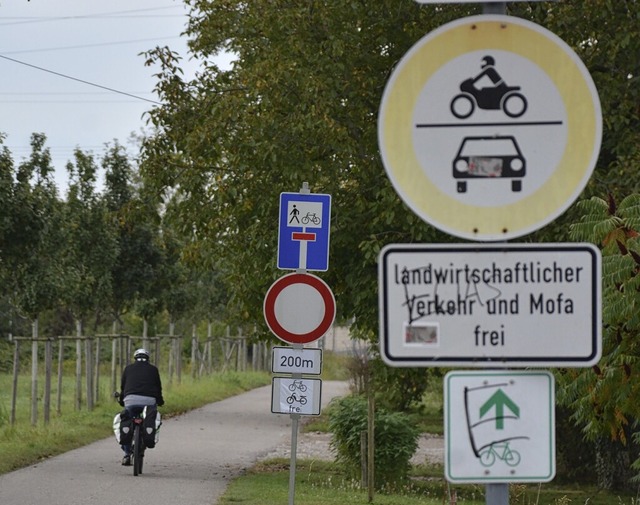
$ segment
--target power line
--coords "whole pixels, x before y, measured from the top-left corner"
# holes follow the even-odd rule
[[[139,9],[83,15],[65,16],[41,17],[19,17],[20,21],[4,23],[0,23],[0,26],[6,26],[22,24],[27,24],[57,21],[83,19],[103,19],[127,17],[140,17],[138,16],[128,16],[128,14],[135,13],[179,8],[175,5],[171,6],[143,9]],[[178,17],[184,14],[180,14],[178,15],[161,16],[164,17]]]
[[[54,71],[18,60],[4,55],[0,55],[0,58],[32,68],[78,82],[126,96],[158,105],[162,105],[160,102],[135,95],[94,83],[74,77]]]
[[[161,37],[145,39],[140,39],[123,41],[99,43],[82,45],[53,47],[37,49],[32,49],[12,51],[4,52],[5,55],[10,54],[18,54],[64,50],[81,49],[88,48],[109,46],[147,42],[155,42],[159,40],[172,40],[179,39],[181,36],[172,36],[170,37]]]
[[[111,93],[103,91],[79,92],[58,91],[52,92],[49,91],[45,92],[34,92],[12,91],[0,91],[0,96],[6,95],[13,96],[20,95],[24,96],[33,95],[75,95],[107,95]],[[134,92],[139,95],[146,94],[151,94],[146,92],[143,91],[139,92]]]

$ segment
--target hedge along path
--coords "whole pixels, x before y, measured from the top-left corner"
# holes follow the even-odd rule
[[[34,323],[34,336],[9,336],[14,345],[10,424],[16,425],[18,382],[20,368],[21,342],[31,342],[31,424],[35,426],[38,421],[38,384],[40,343],[44,343],[44,374],[43,413],[45,426],[50,422],[54,343],[58,342],[56,414],[62,414],[62,384],[64,373],[63,367],[65,351],[69,343],[75,343],[75,379],[74,400],[75,410],[81,410],[83,403],[83,391],[86,398],[86,408],[91,411],[100,399],[101,370],[103,343],[109,340],[111,347],[110,374],[111,392],[119,389],[119,379],[124,368],[128,363],[135,343],[150,350],[153,362],[160,368],[162,362],[160,358],[161,342],[164,338],[170,341],[168,363],[169,386],[175,373],[179,384],[181,380],[183,339],[182,335],[134,336],[124,333],[46,337],[37,337],[37,324]],[[223,372],[232,369],[239,371],[247,371],[248,356],[251,355],[252,370],[268,370],[270,366],[270,351],[265,341],[248,346],[249,337],[243,335],[239,328],[237,336],[232,337],[228,326],[225,337],[213,337],[209,328],[207,337],[201,347],[194,324],[192,334],[191,370],[193,378],[199,378],[204,374],[210,375],[214,370],[213,342],[219,340],[221,351],[218,367]],[[83,375],[86,380],[83,388]]]

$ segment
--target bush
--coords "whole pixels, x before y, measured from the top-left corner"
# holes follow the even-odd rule
[[[384,488],[392,489],[402,484],[407,480],[410,467],[410,460],[417,448],[419,432],[406,415],[398,412],[392,413],[377,408],[374,415],[374,460],[375,464],[374,477],[375,486],[379,489]],[[333,400],[328,410],[329,428],[333,436],[331,443],[337,454],[337,462],[341,464],[351,478],[359,479],[361,463],[361,451],[360,446],[361,432],[367,432],[367,401],[364,396],[353,395]]]
[[[593,483],[597,481],[597,474],[594,462],[596,458],[595,444],[586,440],[583,431],[571,421],[571,410],[557,405],[556,410],[556,479],[562,482],[586,483]]]
[[[390,411],[396,411],[407,412],[419,405],[424,394],[431,382],[432,373],[418,368],[390,367],[385,364],[379,356],[372,358],[368,349],[354,347],[354,351],[346,361],[346,368],[353,392],[357,394],[365,394],[368,387],[373,387],[376,392],[376,404],[380,405]]]

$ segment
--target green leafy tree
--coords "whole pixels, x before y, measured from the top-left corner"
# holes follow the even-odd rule
[[[9,150],[4,144],[4,135],[0,133],[0,283],[3,287],[1,292],[3,297],[6,297],[4,276],[8,274],[5,263],[6,262],[5,255],[7,252],[7,243],[12,226],[14,198],[13,194],[14,186],[13,180],[14,172],[14,162]]]
[[[640,470],[640,454],[637,444],[640,440],[637,424],[640,414],[637,400],[640,386],[635,378],[640,372],[640,345],[637,336],[640,331],[639,289],[640,285],[640,195],[634,193],[617,204],[611,196],[608,201],[595,197],[580,202],[578,207],[582,212],[582,219],[571,227],[572,238],[591,241],[601,245],[603,257],[602,292],[603,348],[601,361],[591,370],[568,370],[559,375],[559,400],[571,408],[574,420],[583,428],[586,436],[597,444],[599,485],[608,488],[617,488],[626,486],[630,477],[630,462],[636,471]]]
[[[13,187],[13,203],[9,221],[5,218],[5,241],[3,245],[3,259],[5,267],[10,274],[5,277],[11,298],[23,316],[35,321],[41,312],[55,307],[60,300],[62,272],[61,266],[62,234],[61,210],[53,177],[50,151],[46,146],[46,137],[42,134],[33,134],[31,138],[32,151],[29,158],[18,166]]]
[[[205,71],[190,83],[183,80],[177,58],[166,49],[149,53],[149,63],[160,65],[158,90],[167,104],[152,112],[151,118],[159,133],[146,140],[141,171],[158,186],[156,190],[180,193],[178,209],[192,227],[203,256],[226,266],[224,272],[232,312],[239,323],[262,321],[262,303],[266,290],[279,274],[275,268],[279,192],[296,191],[308,180],[312,191],[332,193],[331,255],[330,270],[325,276],[337,296],[340,316],[355,316],[358,325],[364,325],[363,334],[372,334],[376,324],[376,263],[378,250],[389,241],[445,240],[405,209],[385,177],[376,148],[376,112],[389,71],[409,46],[429,29],[453,17],[455,13],[431,15],[419,6],[388,1],[365,4],[286,5],[284,9],[271,2],[191,2],[194,10],[189,27],[194,54],[205,62]],[[232,50],[238,58],[231,71],[221,71],[209,61],[220,50]]]
[[[106,205],[96,192],[96,181],[97,167],[93,156],[77,149],[74,154],[74,163],[68,162],[67,169],[70,179],[66,203],[64,207],[64,223],[65,241],[63,254],[65,282],[63,298],[66,306],[70,309],[79,325],[81,332],[87,317],[94,312],[98,323],[101,311],[111,296],[111,274],[118,251],[114,225],[108,219]]]
[[[111,306],[115,320],[121,322],[121,316],[132,309],[144,319],[150,318],[162,309],[158,271],[163,260],[163,255],[158,243],[158,216],[152,202],[147,202],[141,199],[139,189],[134,186],[134,171],[123,147],[116,143],[108,149],[101,162],[105,170],[105,187],[104,197],[111,222],[115,229],[118,254],[111,271]]]

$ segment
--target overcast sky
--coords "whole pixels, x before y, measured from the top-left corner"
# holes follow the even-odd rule
[[[182,66],[187,76],[192,76],[198,65],[189,59],[185,38],[180,36],[185,27],[188,12],[180,0],[111,0],[104,2],[93,0],[0,0],[0,131],[8,135],[5,141],[17,164],[30,154],[29,140],[32,133],[39,132],[46,134],[57,174],[56,179],[63,192],[66,180],[66,162],[71,160],[76,147],[101,155],[105,144],[115,139],[130,149],[129,135],[145,127],[144,112],[154,105],[147,100],[158,100],[153,91],[156,82],[153,76],[158,67],[144,67],[144,57],[139,54],[158,45],[170,47],[184,57]]]

